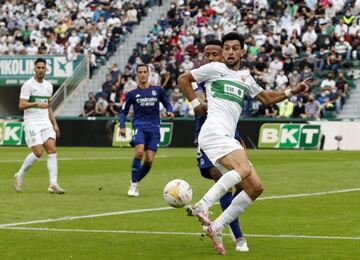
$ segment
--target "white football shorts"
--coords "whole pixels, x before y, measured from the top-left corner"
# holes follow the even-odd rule
[[[24,122],[24,126],[25,140],[27,144],[28,147],[32,147],[38,145],[40,145],[47,141],[50,138],[56,140],[56,134],[51,123],[42,124],[38,124],[30,122]]]
[[[198,142],[200,147],[205,153],[208,157],[211,162],[216,166],[218,166],[217,160],[230,153],[236,150],[240,149],[244,149],[238,140],[237,140],[232,137],[225,136],[223,133],[219,133],[219,131],[211,130],[208,128],[204,131],[200,131]]]

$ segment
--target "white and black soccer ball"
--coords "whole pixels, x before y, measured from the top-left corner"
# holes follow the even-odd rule
[[[171,181],[165,186],[163,193],[164,198],[167,203],[171,206],[175,208],[179,208],[184,207],[184,206],[189,204],[192,198],[192,189],[190,185],[185,181],[180,179],[176,179]]]

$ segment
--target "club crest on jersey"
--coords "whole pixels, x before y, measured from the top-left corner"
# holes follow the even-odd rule
[[[245,81],[246,77],[240,77],[240,79],[243,83]]]
[[[152,90],[152,95],[155,96],[156,96],[156,91],[154,90]]]

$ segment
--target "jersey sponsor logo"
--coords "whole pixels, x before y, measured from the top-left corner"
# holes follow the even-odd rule
[[[260,131],[258,144],[259,148],[269,148],[292,149],[316,149],[319,147],[321,136],[321,129],[320,125],[296,124],[281,124],[267,123],[262,125]]]
[[[242,108],[244,104],[244,98],[247,88],[244,86],[235,82],[227,80],[217,80],[212,83],[211,87],[211,91],[213,96],[218,98],[227,100],[232,101],[238,103]]]
[[[126,125],[126,138],[121,137],[119,133],[120,129],[118,123],[116,126],[115,124],[113,139],[113,146],[122,146],[120,147],[126,146],[130,146],[129,143],[132,139],[132,134],[136,134],[132,129],[131,123],[127,122]],[[170,145],[172,140],[173,127],[173,123],[169,122],[164,123],[166,122],[160,124],[160,142],[159,146],[162,147],[166,147]]]
[[[23,140],[23,123],[21,122],[3,122],[1,123],[0,124],[0,145],[9,145],[11,146],[16,145],[20,145],[24,143]]]
[[[157,97],[153,97],[147,98],[149,97],[145,97],[143,98],[137,98],[136,101],[141,106],[153,106],[158,102],[158,98]]]
[[[141,96],[142,95],[138,94],[135,96],[137,98]]]
[[[224,77],[228,75],[223,73],[222,73],[221,72],[220,77]]]
[[[30,96],[29,98],[29,102],[37,102],[46,103],[47,105],[49,97],[50,96]],[[36,107],[32,107],[38,109],[40,108],[38,106],[34,106]]]

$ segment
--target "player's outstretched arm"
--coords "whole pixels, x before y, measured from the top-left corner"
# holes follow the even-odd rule
[[[307,84],[308,81],[312,79],[313,78],[307,78],[305,80],[293,87],[288,89],[279,91],[265,90],[260,92],[256,97],[257,101],[258,100],[265,105],[269,105],[277,103],[289,98],[294,95],[298,95],[304,93],[308,91],[309,87]]]
[[[178,81],[180,88],[186,97],[190,102],[196,114],[202,114],[206,113],[206,106],[199,101],[196,96],[194,92],[191,83],[196,81],[190,72],[185,72],[179,76]]]

